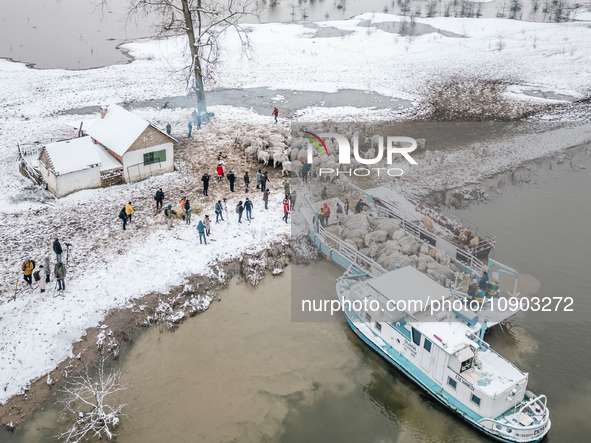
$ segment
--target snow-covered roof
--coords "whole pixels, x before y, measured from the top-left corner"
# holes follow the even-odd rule
[[[388,299],[396,301],[400,300],[404,300],[408,301],[412,300],[418,303],[409,304],[408,312],[412,315],[420,309],[413,309],[421,307],[425,308],[433,299],[440,300],[449,296],[449,290],[440,285],[427,276],[411,266],[407,266],[367,280],[366,283],[381,294]]]
[[[123,165],[116,159],[112,156],[104,149],[99,145],[93,143],[93,146],[99,157],[101,162],[100,170],[101,172],[110,170],[123,168]]]
[[[95,165],[99,165],[101,162],[99,155],[95,149],[95,145],[90,137],[86,136],[70,140],[53,143],[45,146],[45,150],[51,162],[51,164],[56,175],[60,175],[82,170],[89,168]]]
[[[122,156],[138,138],[149,125],[149,122],[139,117],[117,105],[113,105],[108,106],[108,110],[104,118],[99,119],[86,129],[86,133],[118,155]]]

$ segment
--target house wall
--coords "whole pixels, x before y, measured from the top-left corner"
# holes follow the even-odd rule
[[[126,182],[132,182],[146,178],[150,176],[174,171],[173,144],[168,138],[164,136],[165,143],[139,149],[129,150],[123,156],[124,174]],[[144,166],[144,154],[151,152],[159,151],[166,150],[166,161],[161,163],[156,163]]]
[[[63,197],[77,191],[84,189],[96,188],[101,187],[100,167],[96,167],[57,176],[55,176],[51,170],[48,170],[44,164],[40,161],[40,170],[43,178],[46,182],[50,191],[58,198]]]

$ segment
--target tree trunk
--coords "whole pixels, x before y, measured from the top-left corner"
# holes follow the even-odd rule
[[[188,37],[190,50],[192,61],[192,66],[194,78],[194,83],[193,88],[197,97],[198,110],[199,114],[207,112],[202,71],[199,55],[199,49],[195,44],[195,38],[192,15],[188,5],[189,0],[181,0],[186,27],[186,32]]]

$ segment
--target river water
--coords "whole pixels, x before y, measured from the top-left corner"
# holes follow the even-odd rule
[[[375,354],[343,322],[291,322],[291,277],[302,265],[291,265],[282,276],[266,278],[257,288],[232,283],[206,313],[187,320],[175,333],[162,332],[156,327],[149,328],[122,358],[123,382],[129,387],[121,400],[127,403],[118,441],[129,443],[170,441],[181,442],[270,442],[274,443],[319,442],[356,442],[461,443],[490,441],[457,417],[429,399],[417,386]],[[590,433],[591,395],[591,355],[586,348],[589,328],[591,275],[588,271],[591,240],[588,231],[591,173],[578,165],[589,166],[591,156],[586,150],[570,151],[564,160],[549,159],[483,183],[493,198],[486,203],[474,204],[455,212],[498,236],[495,258],[518,269],[530,291],[539,296],[570,295],[575,297],[575,315],[571,319],[549,315],[546,319],[529,312],[518,314],[506,328],[487,332],[487,341],[502,355],[530,374],[530,390],[548,395],[553,428],[544,442],[588,442]],[[51,405],[24,425],[22,433],[0,435],[2,441],[24,443],[41,441],[56,434],[57,409]],[[306,267],[307,280],[293,283],[334,294],[334,281],[342,272],[324,259]]]
[[[108,7],[101,8],[102,0],[0,0],[2,11],[0,18],[0,57],[33,64],[36,68],[85,69],[130,62],[129,58],[116,46],[129,40],[156,35],[157,31],[153,26],[157,21],[157,16],[136,17],[131,20],[126,20],[131,0],[107,0]],[[260,21],[265,23],[276,22],[342,20],[367,12],[388,12],[401,15],[401,2],[390,0],[303,0],[291,2],[284,0],[272,7],[270,2],[265,2],[260,19],[252,17],[245,21],[256,23]],[[481,3],[481,17],[495,17],[502,4],[508,4],[506,0]],[[423,17],[427,14],[424,2],[411,0],[409,10],[415,13],[420,10]],[[525,0],[523,14],[524,19],[529,17],[530,2]],[[412,33],[422,33],[421,29],[415,29]],[[339,3],[344,4],[345,8],[338,8]]]

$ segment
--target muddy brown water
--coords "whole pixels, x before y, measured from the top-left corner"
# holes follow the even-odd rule
[[[340,270],[324,260],[307,266],[308,281],[290,282],[293,265],[282,276],[266,278],[258,288],[233,284],[207,312],[187,321],[175,333],[160,333],[157,327],[150,328],[121,360],[124,381],[129,387],[121,401],[130,402],[118,433],[120,442],[176,441],[181,442],[356,442],[491,442],[424,394],[420,389],[361,342],[343,322],[299,323],[290,321],[290,288],[314,287],[332,295]],[[591,242],[588,230],[591,157],[587,150],[569,151],[566,158],[545,160],[523,169],[520,174],[507,174],[485,182],[492,200],[453,211],[498,235],[495,258],[516,268],[538,297],[561,295],[575,297],[575,312],[571,319],[549,315],[545,320],[530,312],[518,314],[506,329],[493,329],[486,338],[496,350],[530,374],[529,388],[548,397],[553,427],[544,442],[587,442],[591,427],[588,417],[591,412],[591,378],[587,369],[591,364],[591,353],[587,352],[587,336],[591,328],[589,253]],[[17,434],[0,433],[0,441],[21,443],[38,442],[56,434],[57,409],[49,407],[39,413]]]

